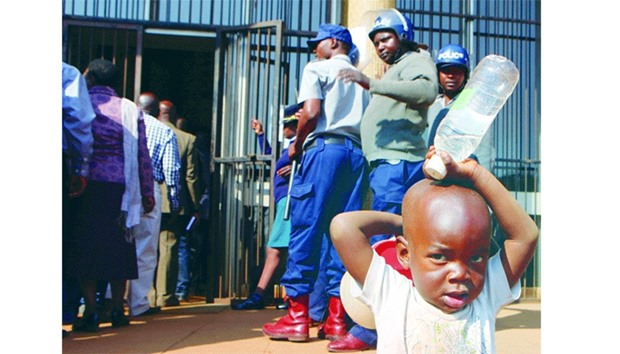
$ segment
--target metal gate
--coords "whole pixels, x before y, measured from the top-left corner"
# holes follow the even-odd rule
[[[258,278],[263,258],[263,248],[274,216],[274,204],[270,197],[271,173],[275,168],[275,153],[281,150],[280,135],[278,125],[282,103],[287,99],[281,97],[283,76],[281,58],[283,21],[271,21],[235,28],[218,30],[215,60],[215,80],[212,127],[212,187],[213,198],[210,230],[213,249],[220,250],[221,254],[215,256],[224,260],[218,264],[223,268],[218,271],[219,297],[245,296],[250,282]],[[254,132],[249,124],[253,117],[260,119],[273,150],[273,156],[267,156],[259,149]]]
[[[207,302],[212,302],[214,297],[242,296],[253,281],[258,279],[264,257],[264,248],[274,215],[274,207],[270,189],[276,156],[263,154],[249,122],[254,117],[261,120],[273,151],[281,151],[282,143],[279,121],[283,105],[287,102],[288,83],[283,80],[287,73],[282,66],[282,51],[283,21],[272,21],[239,27],[226,27],[216,31],[216,44],[211,143],[211,205],[208,242],[209,253],[204,260]],[[120,96],[135,100],[141,91],[143,42],[145,25],[118,23],[111,21],[87,21],[66,19],[63,23],[63,60],[83,71],[93,58],[103,58],[114,62],[120,69],[122,77],[116,90]]]
[[[63,61],[75,66],[82,72],[91,60],[97,58],[110,60],[119,68],[121,75],[119,86],[115,88],[119,96],[134,100],[138,97],[140,90],[143,29],[141,25],[129,24],[118,24],[104,23],[97,21],[88,22],[63,20]]]

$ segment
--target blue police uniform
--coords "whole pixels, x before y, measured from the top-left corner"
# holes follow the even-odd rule
[[[341,212],[361,209],[367,180],[366,165],[360,143],[359,129],[363,112],[369,101],[369,93],[356,83],[345,83],[335,78],[339,70],[354,68],[347,55],[336,55],[330,59],[311,62],[305,67],[299,94],[299,101],[315,98],[322,98],[322,109],[315,130],[309,134],[304,143],[304,153],[300,162],[300,166],[295,176],[291,193],[291,233],[287,268],[282,280],[288,295],[294,297],[311,293],[318,271],[322,236],[328,239],[327,275],[328,279],[326,290],[330,296],[339,296],[339,284],[345,269],[329,237],[329,225],[333,217]]]
[[[368,182],[366,163],[361,147],[360,128],[363,113],[370,100],[369,93],[358,84],[337,79],[339,71],[345,69],[355,69],[348,55],[337,54],[327,59],[312,61],[305,66],[300,87],[298,102],[317,99],[321,101],[321,110],[315,119],[316,125],[303,142],[303,154],[293,181],[291,192],[291,230],[287,268],[280,282],[285,286],[289,301],[289,312],[276,323],[263,325],[263,332],[272,338],[304,341],[308,339],[308,296],[312,292],[321,266],[326,268],[327,282],[325,292],[329,297],[327,320],[319,330],[330,340],[340,338],[346,334],[345,321],[345,311],[340,300],[340,283],[345,269],[331,241],[329,229],[332,218],[339,213],[361,209]],[[322,26],[316,38],[308,41],[310,46],[315,45],[328,38],[333,38],[354,48],[349,31],[341,26],[328,24]],[[328,241],[325,257],[321,257],[322,240]]]

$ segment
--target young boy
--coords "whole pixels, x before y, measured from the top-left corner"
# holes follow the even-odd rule
[[[537,226],[519,204],[493,175],[470,158],[457,164],[443,151],[441,155],[448,172],[443,181],[422,180],[409,189],[403,200],[403,215],[372,211],[341,213],[333,219],[330,230],[333,242],[345,266],[355,281],[349,291],[372,308],[378,333],[377,353],[405,353],[440,352],[495,353],[495,317],[500,308],[518,299],[521,290],[519,280],[533,256],[538,236]],[[374,234],[398,234],[396,250],[401,265],[411,271],[414,284],[385,263],[384,259],[374,253],[367,239]],[[508,237],[498,254],[490,255],[491,222],[487,202]],[[426,156],[427,161],[436,152],[432,146]]]

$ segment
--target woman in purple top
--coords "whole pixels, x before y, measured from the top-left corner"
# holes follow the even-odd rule
[[[75,235],[77,240],[76,252],[69,256],[73,257],[72,275],[79,279],[85,301],[84,315],[73,324],[73,331],[97,331],[99,323],[97,308],[97,282],[101,281],[110,282],[112,298],[111,322],[113,327],[128,325],[129,321],[125,315],[123,299],[127,280],[138,278],[135,246],[132,236],[132,227],[138,223],[140,214],[152,210],[154,205],[152,167],[146,143],[145,126],[141,111],[130,100],[119,98],[114,89],[119,77],[118,68],[108,60],[97,59],[90,62],[84,74],[96,117],[91,125],[94,141],[88,183],[77,210]]]

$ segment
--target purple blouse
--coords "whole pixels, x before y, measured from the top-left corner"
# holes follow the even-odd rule
[[[121,106],[121,99],[112,88],[104,86],[94,86],[89,89],[90,97],[96,116],[92,123],[92,131],[94,139],[93,152],[90,163],[89,180],[125,184],[124,168],[123,133]],[[140,188],[142,197],[152,197],[154,193],[152,168],[146,141],[145,124],[141,110],[138,119],[138,159]]]

